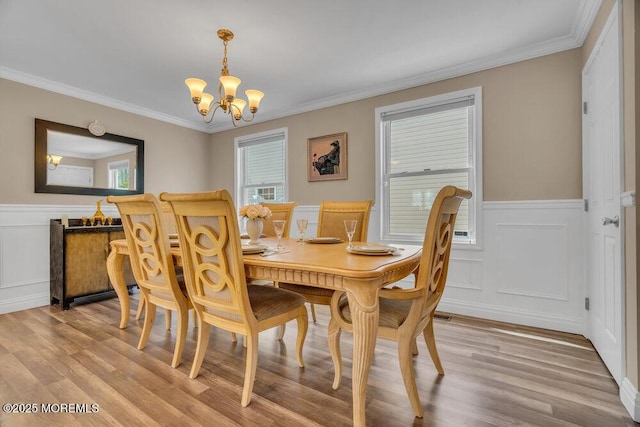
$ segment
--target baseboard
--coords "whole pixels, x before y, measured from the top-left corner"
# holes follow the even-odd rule
[[[559,316],[549,316],[532,311],[526,311],[515,309],[508,309],[507,307],[482,304],[477,302],[461,301],[454,300],[443,297],[437,309],[441,311],[503,322],[523,325],[584,335],[584,321],[581,319],[576,319]]]
[[[623,405],[630,415],[635,422],[640,422],[640,394],[633,384],[629,380],[629,379],[625,377],[620,388],[620,398]]]
[[[0,314],[9,313],[33,308],[45,306],[50,304],[50,296],[48,291],[45,293],[33,294],[23,297],[8,299],[0,301]]]

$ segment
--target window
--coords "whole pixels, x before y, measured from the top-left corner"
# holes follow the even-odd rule
[[[114,189],[122,189],[129,190],[129,160],[127,159],[121,161],[109,163],[108,165],[109,181],[109,188]]]
[[[481,87],[376,109],[377,142],[378,146],[377,176],[380,181],[378,187],[378,198],[381,202],[380,210],[381,240],[413,242],[422,242],[430,209],[437,192],[445,185],[452,185],[471,190],[473,194],[472,200],[464,201],[460,208],[454,232],[454,243],[477,244],[481,194],[481,158],[482,112]]]
[[[235,138],[236,154],[236,187],[238,192],[236,196],[236,204],[240,206],[264,201],[273,202],[287,202],[288,196],[286,158],[287,128]]]

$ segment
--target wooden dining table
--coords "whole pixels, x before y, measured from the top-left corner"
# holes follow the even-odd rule
[[[329,289],[345,291],[349,302],[353,326],[353,356],[352,379],[353,401],[353,426],[366,426],[365,409],[366,391],[369,372],[376,342],[379,316],[378,290],[386,285],[397,281],[407,276],[416,270],[419,264],[422,246],[404,245],[393,254],[383,255],[361,255],[349,253],[344,242],[330,244],[326,243],[299,243],[296,239],[290,238],[281,240],[287,251],[264,256],[257,254],[243,256],[246,278],[299,284]],[[111,241],[111,251],[107,259],[107,268],[110,280],[119,299],[121,308],[120,329],[127,326],[130,313],[129,295],[123,269],[124,260],[128,257],[128,249],[126,239]],[[270,247],[276,247],[276,238],[263,238],[260,242]],[[172,253],[177,260],[181,256],[179,247],[172,247]]]

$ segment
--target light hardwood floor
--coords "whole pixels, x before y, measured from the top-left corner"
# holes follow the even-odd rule
[[[182,363],[176,370],[169,367],[176,333],[164,329],[164,315],[159,311],[147,347],[142,352],[136,349],[142,323],[132,320],[128,329],[118,330],[119,308],[116,298],[74,306],[67,312],[51,306],[0,315],[0,403],[36,404],[37,414],[0,413],[0,426],[100,426],[104,425],[161,426],[347,426],[351,424],[351,335],[344,332],[342,339],[344,374],[339,391],[332,390],[333,369],[327,345],[328,307],[317,307],[318,323],[310,323],[304,350],[305,369],[298,368],[295,357],[295,322],[289,324],[283,342],[276,341],[276,329],[262,333],[257,371],[252,402],[246,409],[240,406],[244,367],[244,350],[241,342],[233,344],[228,333],[214,329],[199,377],[194,380],[187,378],[195,349],[195,332],[190,328]],[[616,384],[585,337],[470,318],[454,315],[449,320],[436,319],[435,333],[446,376],[437,376],[423,341],[418,341],[420,354],[415,358],[417,381],[425,415],[423,419],[414,418],[399,372],[395,342],[379,339],[369,379],[367,399],[367,423],[372,426],[636,426],[621,405]],[[61,404],[98,404],[96,413],[63,413]],[[59,413],[41,413],[43,408]]]

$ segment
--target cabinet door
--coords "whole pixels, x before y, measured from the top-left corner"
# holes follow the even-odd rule
[[[105,291],[109,289],[109,283],[106,268],[106,260],[109,249],[109,233],[68,233],[66,237],[65,260],[65,267],[66,297],[73,297]]]

